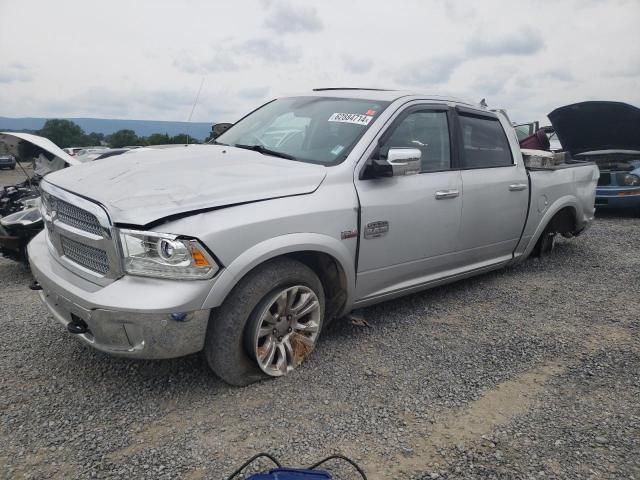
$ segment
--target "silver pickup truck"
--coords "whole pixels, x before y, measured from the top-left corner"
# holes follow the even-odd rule
[[[557,233],[572,237],[583,231],[593,219],[598,167],[588,163],[566,163],[551,169],[526,169],[515,132],[505,114],[452,98],[370,89],[319,89],[307,95],[276,99],[249,113],[210,144],[136,153],[52,173],[41,184],[41,207],[46,227],[28,246],[29,259],[42,299],[54,317],[82,342],[110,354],[140,358],[171,358],[204,350],[209,366],[225,381],[237,385],[290,373],[310,354],[327,322],[360,307],[493,270],[550,250]]]

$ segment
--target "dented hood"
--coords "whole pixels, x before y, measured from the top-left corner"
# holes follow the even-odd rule
[[[556,132],[562,147],[573,155],[582,154],[588,152],[612,150],[625,151],[640,151],[640,109],[626,103],[605,101],[590,101],[564,106],[553,111],[547,115]]]
[[[48,175],[46,180],[54,185],[102,204],[108,211],[114,223],[137,225],[146,225],[162,218],[236,204],[314,192],[325,177],[325,167],[263,155],[259,153],[232,147],[213,145],[191,145],[173,149],[144,151],[117,156],[103,162],[92,162]]]

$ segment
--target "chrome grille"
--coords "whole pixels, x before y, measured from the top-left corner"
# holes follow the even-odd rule
[[[57,198],[55,200],[55,208],[57,212],[58,219],[62,222],[79,229],[97,235],[101,235],[102,230],[100,224],[94,215],[76,206]]]
[[[109,263],[107,251],[81,243],[61,235],[60,238],[62,249],[62,253],[68,258],[78,264],[95,272],[105,275],[109,270]]]
[[[96,284],[105,286],[123,275],[117,239],[113,237],[116,232],[105,209],[96,203],[50,184],[45,178],[41,183],[43,215],[51,254],[65,267],[81,277]]]

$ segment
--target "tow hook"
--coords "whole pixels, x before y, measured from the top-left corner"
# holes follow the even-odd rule
[[[72,315],[72,321],[67,325],[67,329],[70,333],[75,334],[83,334],[88,332],[89,330],[88,326],[85,321],[79,318]]]
[[[42,290],[42,286],[39,284],[37,280],[34,280],[29,286],[28,288],[31,290],[37,291]]]

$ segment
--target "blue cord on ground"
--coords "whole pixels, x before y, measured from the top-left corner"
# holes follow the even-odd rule
[[[269,454],[265,453],[259,453],[248,460],[225,480],[232,480],[240,474],[247,467],[259,458],[267,458],[273,462],[277,467],[266,472],[253,474],[246,480],[332,480],[333,478],[329,472],[322,470],[317,470],[317,467],[331,461],[339,460],[350,464],[358,473],[363,480],[367,480],[366,474],[355,462],[347,457],[338,454],[329,456],[305,469],[300,469],[283,467],[278,460]]]

